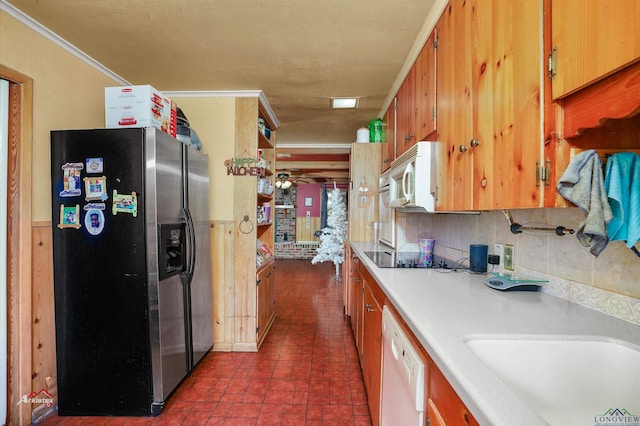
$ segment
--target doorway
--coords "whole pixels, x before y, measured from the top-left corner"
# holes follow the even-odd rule
[[[15,404],[20,400],[21,396],[32,392],[32,291],[31,268],[32,253],[31,230],[31,157],[32,135],[32,79],[0,64],[0,79],[7,81],[8,102],[5,116],[7,121],[6,154],[7,177],[6,181],[6,256],[6,285],[5,289],[7,310],[1,314],[6,320],[7,377],[5,382],[1,384],[6,391],[7,408],[3,422],[7,424],[25,425],[31,423],[31,404]]]

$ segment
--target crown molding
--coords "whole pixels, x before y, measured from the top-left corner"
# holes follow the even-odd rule
[[[196,90],[194,91],[162,91],[163,94],[169,98],[174,97],[194,98],[203,97],[232,97],[236,98],[241,97],[258,97],[260,102],[269,118],[276,128],[280,127],[280,124],[273,111],[264,93],[260,90]]]
[[[65,50],[94,68],[122,85],[132,85],[127,80],[112,71],[70,43],[18,9],[4,0],[0,0],[0,11],[4,12],[17,20],[29,28]]]

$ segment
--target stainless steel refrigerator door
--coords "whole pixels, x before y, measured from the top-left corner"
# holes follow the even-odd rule
[[[180,151],[183,144],[154,128],[146,128],[145,135],[146,180],[147,234],[149,282],[150,332],[152,362],[154,403],[162,403],[187,374],[187,354],[185,336],[183,296],[183,289],[179,273],[160,281],[158,273],[158,230],[160,224],[177,223],[181,221],[182,176]]]
[[[199,151],[187,148],[188,156],[189,209],[194,223],[196,239],[196,258],[194,275],[191,285],[192,319],[193,349],[193,361],[195,365],[212,348],[213,342],[211,271],[210,265],[209,210],[209,184],[208,157]]]

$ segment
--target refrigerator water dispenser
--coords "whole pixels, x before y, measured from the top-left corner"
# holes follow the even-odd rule
[[[185,223],[159,224],[159,255],[158,264],[160,281],[179,273],[185,270],[184,258],[185,250]]]

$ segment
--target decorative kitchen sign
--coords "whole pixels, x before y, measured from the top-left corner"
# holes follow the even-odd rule
[[[106,201],[108,198],[106,184],[106,179],[105,175],[100,177],[86,177],[83,179],[85,184],[85,197],[86,201],[98,200],[102,201]]]
[[[84,167],[84,163],[66,163],[61,167],[64,172],[63,190],[59,193],[60,197],[73,197],[81,195],[81,178],[80,180],[81,172]]]
[[[114,216],[119,212],[132,214],[135,218],[137,215],[137,197],[136,192],[132,192],[131,195],[123,194],[118,194],[117,190],[113,190],[113,203],[112,212]]]
[[[80,219],[80,208],[78,204],[74,206],[66,206],[62,203],[60,206],[60,216],[59,221],[58,228],[62,229],[67,228],[72,228],[77,229],[81,228]]]
[[[86,172],[89,173],[103,173],[103,158],[87,158],[86,161]]]
[[[224,164],[227,170],[227,175],[242,176],[246,175],[263,177],[266,176],[266,169],[263,167],[259,167],[258,164],[261,164],[260,159],[252,158],[230,158],[232,159],[224,160]]]

